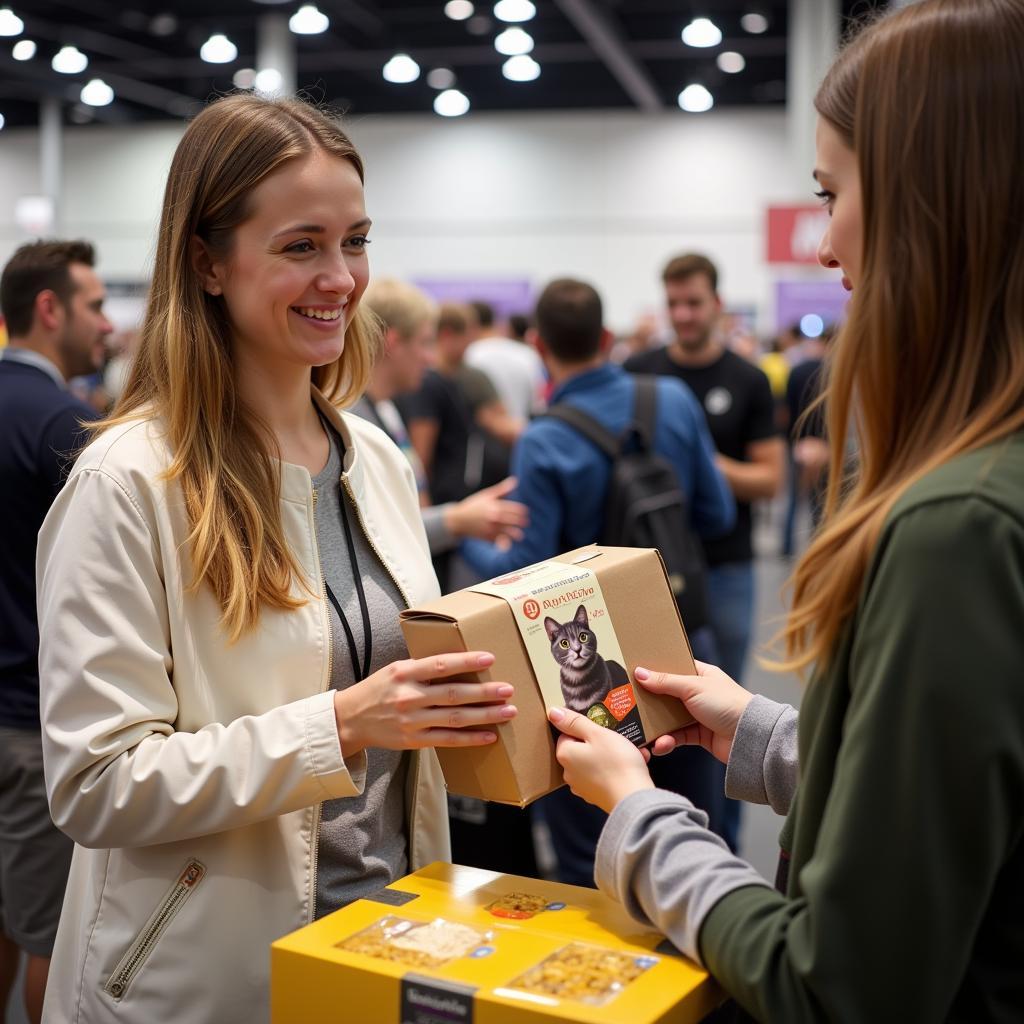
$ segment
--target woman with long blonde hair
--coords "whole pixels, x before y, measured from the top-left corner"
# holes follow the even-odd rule
[[[174,155],[164,199],[151,292],[139,351],[122,399],[80,458],[41,531],[38,551],[42,727],[49,801],[55,822],[77,842],[43,1012],[52,1024],[171,1021],[193,1024],[268,1020],[268,946],[279,937],[449,852],[444,791],[433,746],[483,745],[497,738],[490,727],[515,715],[507,683],[470,684],[452,678],[492,663],[484,651],[409,661],[398,625],[398,609],[437,596],[411,469],[385,433],[340,409],[357,398],[371,373],[378,327],[359,305],[369,276],[362,162],[349,140],[329,116],[301,102],[236,95],[213,103],[188,126]]]
[[[691,677],[636,671],[643,686],[684,700],[696,724],[654,743],[655,755],[682,743],[700,744],[727,763],[727,792],[786,813],[777,892],[705,829],[703,816],[682,798],[654,790],[642,757],[630,745],[571,711],[554,709],[550,717],[563,730],[557,753],[573,790],[611,813],[598,850],[597,881],[641,919],[655,924],[712,973],[743,1009],[762,1021],[1024,1021],[1024,387],[1024,0],[921,0],[869,25],[842,52],[817,93],[817,180],[832,220],[819,255],[852,292],[849,314],[830,360],[827,396],[831,470],[825,522],[795,571],[782,669],[813,669],[801,712],[749,694],[711,665]],[[852,479],[843,477],[847,436],[855,431],[860,456]]]

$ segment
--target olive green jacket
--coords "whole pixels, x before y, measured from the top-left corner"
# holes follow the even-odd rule
[[[911,487],[890,514],[877,546],[854,618],[832,664],[808,686],[798,723],[799,779],[781,839],[788,876],[785,894],[759,884],[699,826],[700,815],[682,798],[647,791],[626,799],[611,815],[599,848],[598,877],[603,888],[670,935],[679,947],[699,957],[730,994],[758,1020],[781,1024],[808,1022],[1024,1022],[1024,433],[985,449],[956,459]]]

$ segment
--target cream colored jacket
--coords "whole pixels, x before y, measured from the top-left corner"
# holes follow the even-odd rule
[[[314,599],[292,612],[265,611],[258,629],[230,646],[218,628],[219,611],[208,589],[188,593],[187,524],[180,488],[159,479],[171,456],[154,420],[108,429],[85,450],[41,529],[38,552],[41,706],[47,787],[54,821],[77,842],[50,972],[44,1015],[47,1024],[138,1022],[169,1024],[254,1024],[269,1020],[269,944],[311,921],[314,905],[320,802],[362,792],[366,755],[342,758],[329,682],[329,621],[326,601]],[[358,418],[340,414],[317,397],[347,445],[343,483],[358,508],[360,524],[409,604],[429,600],[438,594],[408,461],[380,429]],[[408,785],[409,861],[413,868],[451,857],[443,783],[434,751],[413,755]],[[280,507],[287,539],[315,594],[321,591],[310,476],[302,467],[284,464]]]

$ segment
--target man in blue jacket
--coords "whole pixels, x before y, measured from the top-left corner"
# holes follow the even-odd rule
[[[513,453],[512,473],[520,482],[513,497],[528,506],[530,519],[521,539],[504,548],[471,539],[463,544],[463,556],[487,579],[595,541],[601,536],[611,469],[610,459],[563,420],[542,417],[529,424]],[[612,336],[604,329],[602,303],[595,289],[583,282],[564,278],[548,284],[538,301],[532,340],[553,382],[552,404],[567,403],[596,419],[617,437],[633,419],[635,379],[607,359]],[[703,412],[691,391],[680,381],[660,377],[657,384],[657,415],[654,448],[672,463],[690,506],[693,528],[703,539],[726,533],[735,523],[735,504],[727,484],[715,464],[715,452]],[[563,788],[544,800],[544,810],[558,857],[561,880],[574,884],[593,885],[593,858],[604,815]],[[654,764],[660,786],[683,793],[708,812],[714,828],[724,805],[724,769],[697,748],[683,748]],[[698,659],[715,661],[709,630],[700,630],[690,638]]]
[[[103,313],[104,289],[94,270],[94,247],[83,241],[27,243],[15,252],[0,276],[0,304],[10,340],[0,355],[0,530],[0,710],[0,1016],[6,1006],[21,951],[26,955],[25,1000],[29,1021],[38,1022],[73,843],[55,828],[50,817],[43,776],[39,713],[38,640],[35,585],[36,534],[65,477],[75,453],[86,439],[81,423],[97,418],[95,412],[70,394],[65,383],[72,377],[92,373],[100,362],[104,337],[114,329]]]

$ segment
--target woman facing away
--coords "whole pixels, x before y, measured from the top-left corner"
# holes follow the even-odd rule
[[[492,662],[484,652],[409,661],[398,625],[399,608],[438,595],[408,461],[381,430],[338,409],[355,400],[369,377],[376,329],[358,305],[368,279],[362,162],[333,120],[302,102],[237,95],[213,103],[188,126],[174,156],[163,205],[152,288],[137,359],[118,407],[80,458],[42,529],[39,546],[42,718],[48,791],[53,818],[77,842],[43,1012],[49,1022],[179,1021],[193,1024],[267,1020],[269,947],[276,938],[435,859],[448,859],[446,799],[433,746],[485,744],[496,738],[486,727],[514,716],[507,683],[468,684],[450,678]]]
[[[573,791],[611,812],[596,857],[598,885],[702,962],[747,1013],[768,1022],[1020,1022],[1024,1015],[1024,249],[1024,0],[921,0],[867,27],[841,54],[818,91],[817,179],[832,218],[819,255],[853,289],[849,315],[831,359],[827,404],[832,465],[825,522],[794,573],[794,603],[784,630],[790,668],[815,667],[800,713],[747,693],[711,665],[692,678],[636,671],[648,688],[684,699],[698,724],[656,742],[655,754],[681,743],[700,743],[728,764],[726,791],[785,813],[779,892],[705,830],[703,815],[682,798],[655,790],[636,749],[573,712],[554,709],[550,717],[563,731],[557,752]],[[860,441],[860,463],[853,481],[840,479],[851,417]]]

